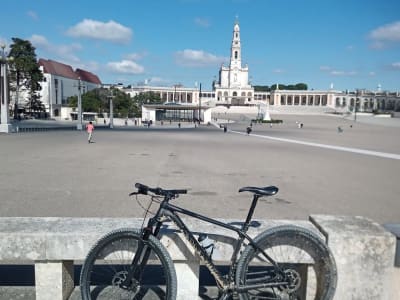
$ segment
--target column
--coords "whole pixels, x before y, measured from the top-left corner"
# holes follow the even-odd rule
[[[1,117],[0,132],[7,133],[11,132],[11,127],[12,129],[9,119],[9,93],[8,89],[7,68],[7,64],[6,59],[3,52],[3,55],[0,60],[1,68],[0,94],[1,104]]]
[[[69,261],[40,261],[35,262],[35,281],[36,299],[41,300],[67,300],[72,292],[74,288],[74,271],[73,260]]]
[[[337,287],[334,300],[349,299],[399,299],[393,296],[394,262],[396,241],[396,237],[387,231],[379,224],[367,218],[356,216],[342,216],[312,215],[309,220],[325,235],[329,247],[332,252],[336,262],[338,277]]]

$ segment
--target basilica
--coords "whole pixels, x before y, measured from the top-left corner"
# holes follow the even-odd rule
[[[213,89],[215,96],[216,103],[228,103],[232,105],[243,105],[254,102],[254,90],[249,83],[249,70],[248,66],[242,66],[242,59],[240,35],[240,28],[238,23],[236,20],[234,27],[231,47],[230,60],[229,66],[222,65],[219,71],[219,80],[213,84]]]

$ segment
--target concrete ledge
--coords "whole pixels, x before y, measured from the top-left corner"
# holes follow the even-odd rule
[[[400,222],[399,224],[395,224],[392,223],[388,224],[384,224],[385,229],[392,233],[396,238],[397,242],[396,247],[395,266],[400,268]]]
[[[35,265],[36,289],[36,299],[68,299],[73,281],[72,265],[82,263],[90,249],[98,239],[108,232],[120,228],[140,228],[142,223],[141,219],[106,218],[0,218],[0,263],[33,261]],[[265,230],[272,227],[285,224],[292,224],[308,228],[327,240],[329,246],[333,251],[338,267],[338,290],[335,299],[339,300],[354,299],[400,299],[400,293],[392,288],[395,276],[394,259],[396,238],[380,225],[361,217],[345,217],[313,215],[309,221],[274,220],[266,221],[254,221],[248,235],[253,237]],[[192,249],[170,223],[163,230],[164,235],[161,241],[167,249],[174,261],[178,279],[178,299],[194,299],[198,298],[199,260],[194,254]],[[197,220],[189,219],[184,221],[192,232],[206,232],[215,242],[218,255],[214,258],[217,262],[228,263],[236,237],[235,233]],[[241,220],[220,220],[225,222],[240,226]]]
[[[394,262],[396,241],[393,235],[388,232],[380,225],[369,219],[363,217],[312,215],[310,219],[321,231],[326,237],[329,247],[332,251],[336,261],[338,272],[338,282],[335,296],[335,300],[354,299],[400,299],[400,294],[393,288],[399,284],[394,282],[395,277]]]

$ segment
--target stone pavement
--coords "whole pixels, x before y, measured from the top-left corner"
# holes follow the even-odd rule
[[[113,130],[98,127],[94,134],[94,143],[88,145],[85,132],[70,130],[0,134],[0,216],[139,217],[144,212],[135,199],[127,197],[135,182],[168,188],[188,188],[190,193],[176,200],[177,204],[213,217],[228,218],[244,218],[250,204],[249,195],[237,193],[240,187],[250,185],[276,185],[281,189],[274,199],[260,201],[256,209],[255,218],[290,219],[307,219],[310,214],[361,215],[382,223],[399,223],[400,217],[399,184],[400,160],[307,145],[313,143],[400,155],[400,123],[398,119],[380,120],[357,116],[358,121],[330,116],[320,116],[272,115],[276,119],[283,119],[283,125],[254,124],[251,136],[223,131],[212,126],[202,126],[198,128],[168,126],[148,128],[140,127],[118,127]],[[240,116],[237,123],[229,124],[228,129],[243,133],[250,120],[249,116]],[[28,299],[32,291],[28,286],[12,290],[15,299]],[[263,138],[271,137],[304,142],[295,143]],[[305,126],[300,130],[295,122],[302,122]],[[342,133],[337,132],[338,125],[344,129]],[[75,297],[80,299],[76,290]]]
[[[400,219],[399,184],[400,160],[353,153],[243,135],[228,133],[214,127],[205,125],[198,128],[117,128],[113,130],[97,130],[94,134],[94,143],[88,145],[85,132],[69,130],[0,135],[0,195],[1,207],[0,216],[61,216],[84,217],[98,216],[117,217],[142,216],[142,210],[135,200],[128,197],[135,182],[168,188],[188,188],[190,193],[176,200],[178,204],[214,217],[244,218],[250,203],[250,196],[236,192],[240,187],[250,185],[260,186],[275,185],[281,189],[273,201],[260,202],[256,210],[256,218],[294,219],[305,219],[311,214],[361,215],[383,223],[397,223]],[[272,116],[285,121],[280,125],[253,124],[253,134],[389,153],[400,154],[399,128],[362,123],[335,117],[321,116],[291,116]],[[244,131],[248,120],[229,125],[230,130]],[[304,122],[304,128],[298,129],[295,121]],[[336,131],[339,124],[345,129],[341,134]]]

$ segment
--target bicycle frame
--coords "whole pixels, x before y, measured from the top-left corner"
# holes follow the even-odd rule
[[[272,265],[276,274],[280,274],[281,281],[285,278],[281,269],[272,258],[265,253],[253,240],[247,233],[256,204],[259,197],[255,195],[246,220],[243,224],[241,229],[219,221],[174,205],[164,200],[160,205],[160,207],[154,217],[150,218],[147,226],[144,230],[143,238],[146,239],[146,235],[152,234],[156,237],[159,233],[162,225],[165,221],[163,217],[170,219],[182,232],[187,241],[192,245],[197,253],[203,261],[215,279],[218,286],[222,291],[227,291],[231,290],[244,291],[261,287],[265,287],[268,283],[249,286],[233,286],[236,268],[237,256],[244,242],[245,241],[261,252]],[[238,236],[238,241],[234,247],[232,255],[230,259],[230,266],[227,279],[222,275],[208,254],[182,220],[178,213],[210,223],[235,232]],[[285,282],[275,282],[272,284],[285,284]],[[148,256],[142,262],[146,263]]]

